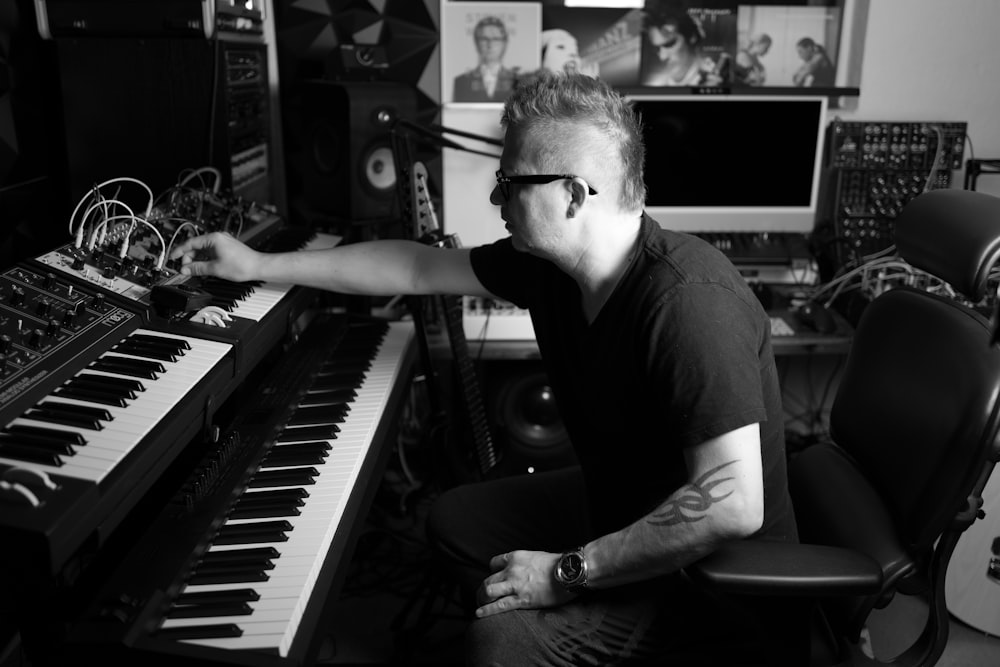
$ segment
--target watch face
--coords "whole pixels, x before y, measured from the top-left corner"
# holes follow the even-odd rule
[[[576,582],[582,574],[583,564],[583,560],[579,553],[574,552],[568,553],[563,556],[560,564],[560,568],[562,572],[562,578],[568,583]]]

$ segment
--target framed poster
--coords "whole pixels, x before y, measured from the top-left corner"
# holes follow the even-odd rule
[[[740,5],[738,12],[738,25],[739,47],[735,54],[734,85],[815,88],[833,88],[837,81],[838,50],[841,37],[841,10],[837,7],[809,6],[766,6]]]
[[[543,11],[542,54],[541,68],[553,71],[576,71],[600,78],[612,86],[635,86],[638,81],[643,24],[643,10],[638,8],[573,8],[544,6]]]
[[[520,2],[450,2],[444,0],[441,9],[441,73],[442,103],[502,103],[510,92],[519,75],[537,70],[540,65],[541,37],[541,4]]]

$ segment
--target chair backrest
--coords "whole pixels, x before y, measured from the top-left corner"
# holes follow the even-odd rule
[[[871,610],[885,605],[896,592],[926,595],[932,606],[922,647],[916,648],[932,665],[947,638],[947,613],[943,593],[945,570],[959,536],[975,518],[983,489],[998,455],[998,429],[1000,425],[1000,348],[991,345],[994,326],[988,315],[969,305],[984,298],[988,274],[1000,253],[1000,198],[968,191],[941,190],[924,193],[913,200],[896,220],[897,251],[909,264],[945,280],[969,302],[904,286],[884,292],[866,307],[855,330],[851,350],[831,411],[831,436],[835,444],[805,448],[789,462],[790,483],[803,541],[855,548],[872,556],[882,567],[885,582],[880,593],[863,598],[839,598],[824,609],[834,629],[856,640]]]

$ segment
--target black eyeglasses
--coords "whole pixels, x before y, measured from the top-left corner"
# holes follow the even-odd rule
[[[510,196],[510,184],[545,184],[553,182],[557,180],[581,178],[572,174],[542,175],[530,175],[504,176],[501,170],[496,170],[496,177],[497,185],[501,194],[506,201]],[[594,188],[587,184],[589,194],[594,195],[598,194]]]

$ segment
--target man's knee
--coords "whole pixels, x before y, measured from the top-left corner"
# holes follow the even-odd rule
[[[539,648],[534,642],[535,635],[529,631],[520,615],[531,612],[511,611],[472,621],[465,634],[466,649],[465,653],[469,664],[475,666],[512,666],[528,664],[545,664],[531,657],[536,656]]]

